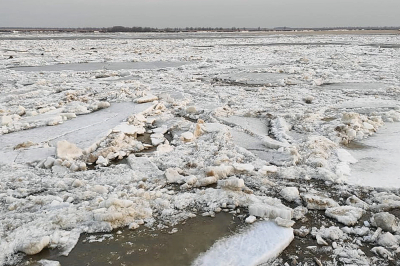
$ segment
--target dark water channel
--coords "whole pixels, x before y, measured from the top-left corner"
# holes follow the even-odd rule
[[[238,218],[226,213],[219,213],[214,218],[198,216],[187,221],[172,228],[151,230],[143,226],[136,230],[122,229],[119,235],[115,232],[110,233],[88,234],[82,234],[77,245],[67,257],[58,255],[58,251],[48,249],[43,251],[38,255],[26,257],[23,265],[28,265],[35,266],[41,264],[37,262],[42,259],[59,261],[62,266],[83,266],[114,265],[137,266],[135,265],[162,266],[190,265],[201,253],[206,251],[219,239],[232,235],[244,226],[243,222]],[[170,234],[173,228],[177,229],[176,233]]]

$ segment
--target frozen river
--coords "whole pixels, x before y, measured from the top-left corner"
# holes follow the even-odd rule
[[[117,265],[159,265],[160,260],[173,265],[224,265],[224,257],[229,257],[233,265],[306,265],[387,265],[399,259],[399,190],[400,71],[400,34],[335,33],[201,33],[162,34],[1,33],[0,42],[0,265],[68,265],[77,258],[94,265],[105,262]],[[170,240],[180,253],[171,255]]]

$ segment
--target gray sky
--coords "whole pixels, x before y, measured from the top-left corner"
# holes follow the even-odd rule
[[[400,0],[250,0],[98,0],[0,0],[0,27],[106,27],[118,25],[127,26],[146,26],[162,28],[169,27],[264,27],[268,28],[281,26],[296,27],[354,26],[400,26]]]

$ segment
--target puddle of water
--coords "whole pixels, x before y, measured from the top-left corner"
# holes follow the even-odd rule
[[[143,144],[147,144],[151,145],[152,144],[150,136],[152,135],[149,133],[145,133],[143,134],[138,134],[137,139],[139,141],[143,143]]]
[[[330,122],[336,119],[335,117],[327,117],[320,119],[325,122]]]
[[[387,84],[376,82],[348,82],[344,83],[326,83],[321,86],[322,88],[332,90],[370,90],[385,89],[389,86]]]
[[[352,150],[360,150],[372,148],[374,147],[370,146],[358,141],[353,141],[349,142],[346,146],[345,144],[345,148]]]
[[[222,81],[230,84],[231,85],[240,85],[263,86],[279,86],[282,80],[288,78],[290,75],[279,73],[249,73],[244,72],[240,73],[235,73],[223,75],[219,76],[215,81]]]
[[[123,234],[99,234],[81,235],[79,242],[69,255],[69,257],[59,256],[57,250],[46,249],[39,254],[25,257],[23,261],[31,263],[28,265],[37,265],[36,262],[42,259],[55,260],[59,261],[61,265],[76,266],[87,265],[85,266],[109,265],[133,265],[162,266],[188,265],[202,253],[208,250],[218,239],[229,236],[238,231],[243,224],[238,218],[226,213],[220,213],[214,218],[198,216],[188,220],[184,224],[176,225],[178,232],[170,235],[172,228],[161,230],[153,230],[142,227],[134,231],[126,229],[121,230]],[[89,239],[105,239],[101,242],[94,242]]]
[[[79,71],[86,71],[103,70],[101,69],[108,70],[137,69],[155,69],[171,67],[177,67],[181,66],[185,64],[185,62],[171,62],[158,61],[154,62],[104,62],[80,63],[62,64],[39,66],[34,66],[18,67],[12,68],[13,70],[29,72],[48,71],[62,71],[66,70]]]
[[[400,44],[383,44],[376,43],[372,44],[366,44],[363,46],[370,46],[380,48],[400,48]]]
[[[246,43],[228,44],[224,46],[228,46],[253,47],[274,46],[318,46],[339,45],[339,46],[346,45],[350,45],[346,43],[334,42],[308,42],[306,43]]]

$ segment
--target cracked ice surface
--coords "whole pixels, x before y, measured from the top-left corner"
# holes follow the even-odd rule
[[[34,143],[48,143],[53,147],[59,140],[66,140],[75,143],[79,147],[83,149],[88,148],[89,146],[105,137],[109,134],[109,130],[115,127],[119,124],[131,114],[140,112],[145,110],[151,106],[151,104],[144,104],[140,105],[128,103],[116,103],[106,109],[100,110],[89,115],[82,115],[72,120],[64,122],[64,123],[55,127],[40,127],[25,131],[20,131],[12,134],[0,135],[0,141],[2,144],[0,152],[0,163],[9,163],[15,161],[19,163],[24,163],[44,159],[54,154],[54,149],[50,148],[43,148],[24,150],[20,152],[12,150],[15,146],[21,143],[21,140],[28,140]]]
[[[400,51],[395,44],[400,42],[399,35],[312,35],[208,34],[70,34],[1,34],[0,48],[0,264],[18,264],[22,252],[29,254],[40,252],[44,248],[53,248],[68,253],[81,233],[103,232],[126,226],[133,228],[140,226],[167,228],[197,215],[214,216],[221,211],[237,215],[241,220],[272,219],[281,226],[309,226],[305,221],[321,214],[314,210],[351,205],[362,206],[371,218],[375,212],[399,207],[398,192],[366,190],[354,184],[358,167],[372,181],[380,168],[396,169],[397,130],[387,135],[383,129],[384,141],[377,141],[382,127],[390,125],[397,129],[400,118]],[[384,237],[372,227],[367,229],[365,238],[336,238],[328,257],[334,261],[348,261],[357,265],[379,264],[376,257],[367,257],[361,249],[368,245],[384,257],[380,262],[396,256],[396,246],[383,249],[376,240]],[[377,148],[346,152],[344,147],[356,141],[369,143]],[[299,195],[290,205],[280,192],[287,187],[297,188]],[[310,245],[329,244],[326,235],[319,233],[317,239],[309,237]],[[362,165],[369,153],[379,156],[376,164]],[[398,179],[385,180],[391,187],[398,187]],[[320,223],[313,232],[326,232]],[[267,254],[269,250],[261,250],[254,257]],[[300,233],[310,232],[312,228],[303,228]],[[347,219],[348,211],[339,215]],[[337,232],[339,224],[331,224]],[[271,252],[275,257],[281,249]],[[283,235],[284,229],[275,227]],[[353,228],[346,232],[360,231]]]

